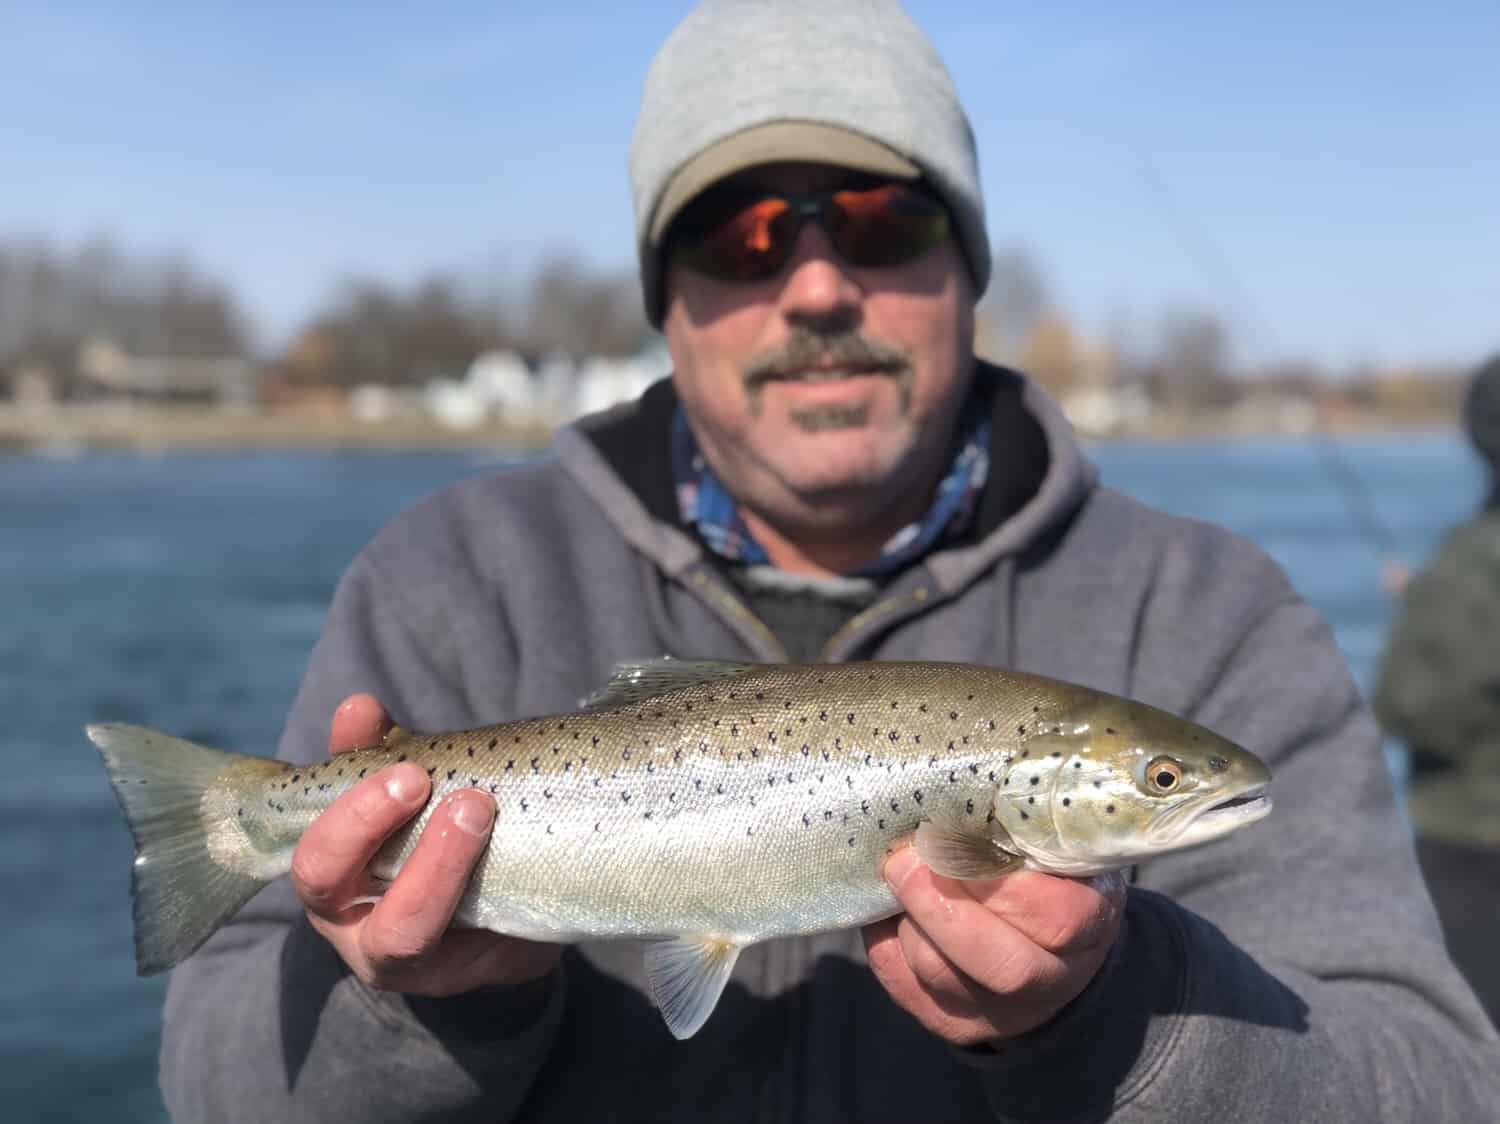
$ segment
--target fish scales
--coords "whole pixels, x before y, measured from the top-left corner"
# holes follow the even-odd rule
[[[390,732],[382,744],[304,767],[225,754],[137,727],[91,726],[136,841],[135,894],[138,964],[148,973],[180,961],[264,882],[289,870],[292,850],[312,820],[360,780],[397,761],[412,761],[432,777],[432,796],[413,821],[390,838],[370,867],[378,881],[395,878],[443,799],[460,788],[481,788],[496,800],[497,823],[454,919],[517,936],[553,941],[627,937],[645,939],[652,991],[673,1034],[686,1038],[706,1019],[741,947],[764,939],[861,925],[896,912],[898,902],[879,876],[884,855],[906,836],[933,870],[957,878],[992,877],[1020,866],[1061,874],[1086,875],[1238,830],[1269,812],[1268,771],[1253,755],[1204,728],[1140,703],[1050,679],[964,663],[749,665],[668,661],[625,668],[596,704],[582,710],[451,733]]]

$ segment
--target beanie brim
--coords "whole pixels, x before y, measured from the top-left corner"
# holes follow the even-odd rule
[[[846,128],[817,122],[783,120],[770,122],[740,131],[714,144],[683,165],[668,182],[649,227],[648,246],[653,251],[660,249],[661,241],[670,224],[687,203],[712,184],[753,167],[780,162],[806,162],[832,165],[912,181],[922,176],[918,166],[885,145]]]

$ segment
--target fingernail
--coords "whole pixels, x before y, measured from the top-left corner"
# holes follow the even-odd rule
[[[883,869],[883,877],[893,888],[899,889],[907,878],[920,864],[919,858],[911,847],[904,847],[892,855],[886,862]]]
[[[493,819],[494,806],[490,800],[480,797],[471,797],[462,799],[454,799],[452,817],[454,824],[469,834],[479,836],[485,834],[489,829]]]
[[[424,781],[421,771],[414,765],[393,769],[385,779],[385,787],[389,796],[398,803],[407,804],[414,803],[422,797]]]

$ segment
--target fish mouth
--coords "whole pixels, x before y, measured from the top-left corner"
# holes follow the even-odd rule
[[[1196,840],[1212,838],[1264,817],[1272,810],[1273,803],[1268,784],[1260,784],[1253,788],[1222,800],[1209,806],[1191,821],[1184,833]]]
[[[1148,837],[1155,849],[1173,850],[1218,838],[1267,815],[1273,807],[1268,784],[1261,783],[1228,795],[1222,796],[1213,803],[1196,807],[1192,804],[1184,804],[1170,810],[1148,829]]]

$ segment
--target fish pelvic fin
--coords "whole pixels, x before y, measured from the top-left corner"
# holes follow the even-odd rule
[[[581,709],[596,710],[631,704],[675,690],[733,677],[764,667],[758,663],[709,660],[683,660],[664,656],[663,658],[618,664],[609,682],[581,702]]]
[[[240,836],[235,802],[206,798],[228,769],[271,776],[281,770],[281,763],[213,749],[143,727],[110,723],[87,726],[86,732],[101,754],[112,786],[133,838],[132,895],[137,971],[143,977],[170,969],[194,951],[278,872],[236,870],[217,857],[211,837]]]
[[[678,1040],[688,1039],[698,1031],[714,1010],[741,951],[741,946],[729,938],[710,935],[693,935],[650,942],[645,949],[645,969],[653,998],[671,1034]]]
[[[922,822],[915,833],[915,847],[919,858],[937,874],[959,880],[991,879],[1021,868],[1026,858],[1005,848],[1004,844],[1010,842],[1008,834],[997,824],[975,826],[956,819],[939,818]]]

